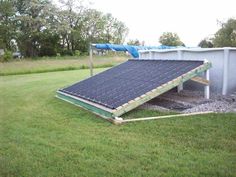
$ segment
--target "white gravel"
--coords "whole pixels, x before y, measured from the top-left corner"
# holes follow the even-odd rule
[[[200,112],[212,111],[215,112],[229,112],[229,111],[231,108],[231,104],[228,103],[223,101],[216,101],[218,100],[214,101],[210,103],[203,104],[195,106],[189,109],[187,109],[181,112],[185,113]]]
[[[183,113],[203,112],[207,111],[220,112],[236,112],[236,93],[227,96],[219,95],[212,93],[211,94],[211,98],[207,101],[203,96],[203,92],[193,91],[187,91],[185,90],[180,93],[173,92],[173,91],[166,93],[155,100],[155,99],[139,107],[139,108],[143,109],[147,109],[163,111],[175,111]],[[177,107],[182,106],[183,106],[183,110],[179,110],[171,109],[171,107],[174,103],[178,104]],[[191,104],[191,108],[189,108],[185,109],[186,105],[187,107]],[[161,100],[165,100],[165,104],[163,105]],[[166,101],[167,100],[171,103],[166,105]]]

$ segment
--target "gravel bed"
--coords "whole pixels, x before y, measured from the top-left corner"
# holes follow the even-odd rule
[[[227,96],[211,93],[211,98],[208,100],[203,97],[203,92],[195,91],[190,91],[184,90],[183,92],[177,93],[172,91],[168,92],[161,96],[146,103],[139,107],[141,109],[147,109],[163,111],[173,111],[183,113],[204,112],[208,111],[219,112],[236,112],[236,93]]]

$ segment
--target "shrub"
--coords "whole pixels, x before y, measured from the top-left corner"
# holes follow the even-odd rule
[[[12,52],[7,50],[8,51],[5,51],[2,57],[4,62],[6,62],[13,58]]]
[[[75,50],[75,56],[80,56],[81,54],[82,53],[78,50]]]
[[[62,50],[60,54],[62,55],[60,56],[73,56],[73,52],[71,50],[67,50],[65,49],[63,50]]]
[[[81,56],[88,56],[90,54],[87,52],[81,52]]]

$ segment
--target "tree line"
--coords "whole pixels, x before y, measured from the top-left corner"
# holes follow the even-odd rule
[[[94,9],[88,8],[83,0],[60,0],[56,6],[51,0],[0,0],[0,48],[2,48],[13,51],[20,50],[23,55],[27,57],[47,56],[62,55],[70,55],[87,53],[90,42],[99,43],[123,43],[128,32],[128,29],[124,23],[111,15],[112,14],[106,14]]]
[[[218,24],[219,22],[221,26],[220,28],[215,34],[210,37],[207,37],[199,42],[198,46],[204,48],[223,47],[236,47],[236,19],[231,18],[226,21],[227,22],[222,22],[218,21]],[[177,33],[169,32],[164,32],[159,38],[159,43],[163,45],[172,46],[185,46],[184,41],[183,43]],[[141,42],[137,39],[133,40],[129,40],[128,44],[133,45],[142,45],[143,42]]]
[[[221,21],[217,22],[220,23],[221,27],[214,35],[213,37],[209,37],[202,40],[201,39],[200,43],[197,45],[203,48],[221,47],[236,47],[236,19],[231,18],[226,21],[228,22],[219,22]]]
[[[124,23],[111,15],[112,14],[105,14],[95,9],[91,9],[86,3],[86,0],[60,0],[56,5],[50,0],[0,0],[0,49],[4,49],[10,51],[20,51],[24,57],[50,56],[61,55],[80,55],[88,52],[89,43],[124,43],[126,37],[128,33],[128,29]],[[198,46],[211,48],[212,47],[236,47],[236,19],[231,18],[226,22],[220,22],[221,27],[210,39],[209,37],[204,39],[199,42]],[[159,38],[159,42],[163,45],[174,46],[185,46],[176,33],[168,32],[164,32]],[[144,40],[142,43],[137,39],[128,41],[128,44],[133,45],[144,45]]]

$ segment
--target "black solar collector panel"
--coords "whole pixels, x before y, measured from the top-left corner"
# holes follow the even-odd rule
[[[162,60],[136,60],[132,59],[115,67],[80,82],[74,84],[66,88],[59,90],[62,92],[99,104],[111,109],[114,109],[156,88],[161,85],[170,81],[182,75],[203,64],[203,61]]]

